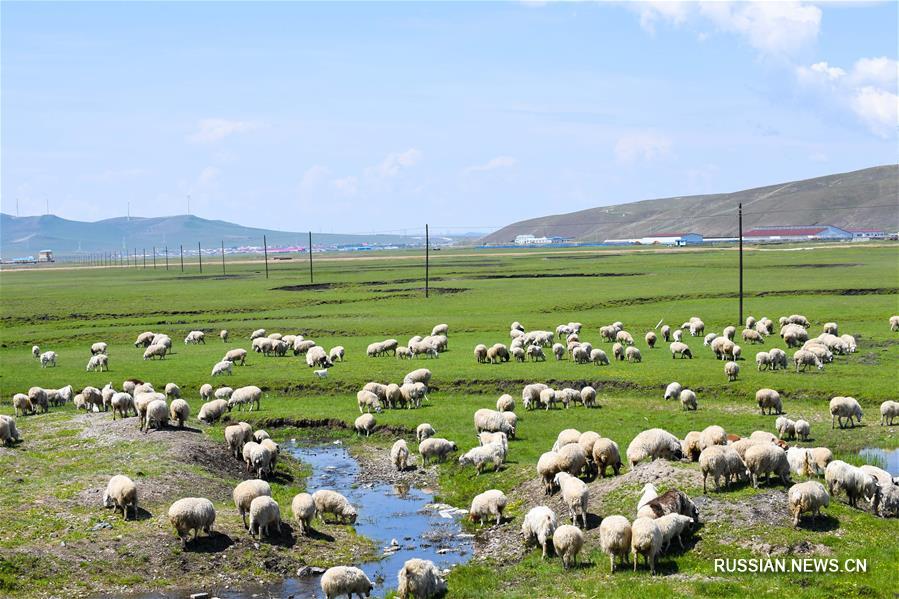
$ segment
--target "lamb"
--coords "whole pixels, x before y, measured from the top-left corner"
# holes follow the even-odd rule
[[[173,400],[169,407],[169,412],[170,420],[177,422],[179,428],[184,428],[184,423],[188,418],[190,414],[190,405],[184,400],[179,398],[174,400]]]
[[[416,599],[429,599],[445,595],[447,588],[445,580],[441,572],[432,561],[413,558],[406,561],[398,573],[398,581],[397,598],[406,599],[412,597]]]
[[[40,349],[38,345],[33,345],[32,348],[32,354],[33,358],[38,359],[39,359],[40,353]]]
[[[778,432],[778,437],[781,439],[787,438],[788,439],[795,439],[796,435],[795,428],[795,422],[783,416],[779,416],[775,422],[775,428]]]
[[[724,371],[726,375],[731,382],[736,380],[740,370],[739,366],[736,362],[730,361],[725,364]]]
[[[501,412],[487,409],[478,409],[474,415],[474,424],[477,434],[484,431],[491,432],[504,432],[511,439],[515,437],[515,429],[506,421]]]
[[[423,464],[426,465],[432,460],[436,460],[441,463],[445,460],[449,453],[457,451],[457,447],[455,443],[442,438],[431,437],[425,439],[419,443],[419,453],[421,456]]]
[[[406,470],[409,456],[409,451],[408,446],[405,440],[401,439],[395,442],[391,448],[390,453],[391,462],[392,462],[397,470],[401,472]]]
[[[509,394],[504,394],[497,400],[496,407],[497,412],[514,411],[515,405],[514,399]]]
[[[681,359],[686,358],[692,359],[692,352],[690,348],[685,343],[676,341],[671,343],[669,347],[672,355],[672,359],[679,355]]]
[[[219,335],[222,342],[227,343],[229,336],[229,331],[224,329],[220,331]]]
[[[683,550],[683,544],[682,537],[684,533],[690,531],[694,522],[693,518],[681,514],[673,513],[662,516],[654,520],[662,534],[662,549],[667,550],[671,543],[675,538],[679,541],[679,545]]]
[[[807,420],[799,419],[795,421],[794,428],[796,436],[798,436],[800,440],[805,441],[807,440],[810,433],[810,424]]]
[[[556,555],[560,556],[565,570],[577,565],[577,557],[585,542],[585,537],[583,532],[575,526],[567,525],[562,525],[555,530],[553,534],[553,544]]]
[[[757,331],[753,329],[744,329],[741,334],[742,339],[744,342],[764,344],[764,339],[762,335]]]
[[[679,398],[679,396],[683,388],[680,383],[676,382],[671,382],[666,388],[663,398],[666,400]]]
[[[893,426],[893,420],[899,416],[899,402],[891,400],[886,400],[880,406],[880,412],[881,416],[880,425]]]
[[[679,395],[679,399],[682,405],[684,410],[697,410],[697,399],[695,394],[696,393],[689,389],[683,389]]]
[[[230,411],[231,407],[225,399],[217,399],[210,402],[207,402],[202,405],[198,415],[198,420],[208,425],[211,425],[220,419],[226,411]]]
[[[48,351],[40,354],[39,359],[41,368],[45,368],[51,366],[55,367],[56,365],[57,354],[53,351]]]
[[[473,465],[478,476],[486,466],[492,465],[495,472],[498,471],[505,458],[506,451],[503,445],[499,443],[492,442],[481,446],[476,446],[460,457],[458,461],[460,466]]]
[[[613,440],[606,438],[600,438],[593,443],[592,454],[592,459],[600,476],[603,478],[606,476],[606,468],[611,467],[615,475],[618,476],[622,464],[618,445]]]
[[[680,460],[683,456],[679,440],[673,435],[662,429],[656,428],[646,430],[640,433],[632,440],[627,449],[626,454],[631,468],[635,467],[639,462],[648,458],[652,461],[658,458]]]
[[[763,415],[766,413],[771,414],[772,410],[776,410],[775,414],[782,414],[782,404],[780,396],[778,392],[769,388],[762,388],[757,391],[755,396],[758,407]]]
[[[428,423],[421,423],[416,429],[416,437],[418,442],[420,443],[426,439],[434,436],[436,432],[432,425]]]
[[[322,576],[320,584],[326,599],[334,599],[345,595],[350,599],[354,594],[360,597],[369,597],[374,586],[363,571],[356,567],[342,566],[336,566],[328,569]]]
[[[145,351],[143,355],[143,360],[150,360],[156,358],[165,359],[165,356],[168,350],[165,345],[150,345]]]
[[[201,530],[211,535],[216,516],[215,509],[210,499],[190,497],[177,500],[171,505],[168,511],[168,517],[182,542],[182,547],[186,547],[188,537],[191,531],[195,532],[192,538],[196,539]]]
[[[558,525],[556,514],[548,506],[538,506],[533,508],[528,512],[523,520],[521,529],[524,537],[524,543],[527,546],[535,542],[542,548],[542,559],[546,558],[548,546]]]
[[[631,346],[627,346],[625,349],[625,359],[629,362],[635,363],[639,363],[642,361],[642,357],[641,353],[638,348]]]
[[[801,513],[812,512],[813,520],[817,518],[821,508],[829,506],[830,497],[822,484],[816,481],[808,481],[792,485],[788,492],[788,498],[789,510],[792,517],[794,526],[798,527],[800,523]]]
[[[253,439],[252,434],[252,430],[249,424],[244,422],[225,427],[223,434],[230,451],[234,454],[235,458],[240,459],[244,445]]]
[[[553,483],[560,488],[562,495],[563,502],[568,506],[572,523],[577,525],[579,516],[585,530],[587,526],[587,507],[589,499],[589,492],[586,484],[579,479],[565,471],[561,471],[555,475]]]
[[[354,429],[357,434],[361,435],[364,433],[368,438],[375,427],[375,417],[370,413],[366,413],[355,419],[354,424]]]
[[[565,429],[559,433],[555,442],[552,447],[552,451],[557,451],[563,446],[569,444],[578,444],[582,433],[576,429]]]
[[[655,565],[656,557],[661,550],[663,542],[663,537],[662,532],[655,520],[650,518],[643,517],[639,517],[631,524],[631,548],[632,558],[634,562],[633,567],[635,572],[638,564],[638,555],[643,555],[645,563],[649,566],[651,573],[655,575]]]
[[[480,523],[488,518],[492,519],[495,517],[497,526],[502,522],[502,514],[507,504],[507,498],[503,492],[495,489],[492,489],[475,496],[471,504],[469,511],[469,517],[471,521]]]
[[[136,519],[138,510],[137,499],[137,488],[134,482],[126,476],[122,475],[115,475],[109,481],[103,495],[103,505],[107,508],[114,508],[114,511],[122,510],[124,520],[128,520],[128,508],[131,507]]]
[[[250,520],[249,529],[251,536],[257,536],[261,539],[263,535],[267,536],[271,536],[271,528],[273,525],[280,535],[281,529],[281,524],[280,509],[277,503],[269,496],[259,496],[252,500],[250,507]]]
[[[227,351],[222,361],[229,361],[233,363],[241,366],[245,365],[245,361],[247,356],[247,351],[241,348],[238,348]]]
[[[786,488],[790,483],[790,468],[785,451],[778,446],[766,444],[751,445],[745,452],[744,461],[751,476],[753,487],[758,488],[758,480],[760,475],[764,474],[767,480],[770,472],[778,475]]]
[[[864,498],[876,505],[880,492],[876,478],[858,468],[840,460],[833,460],[827,466],[825,472],[825,481],[827,482],[829,494],[833,496],[837,492],[841,491],[845,492],[848,498],[848,502],[851,507],[856,507],[858,498]]]
[[[672,334],[672,337],[675,342],[681,342],[683,338],[683,334],[682,330],[678,329],[675,329]]]
[[[802,349],[795,352],[793,357],[793,361],[796,368],[796,372],[804,371],[808,368],[806,367],[814,365],[819,370],[823,370],[824,366],[820,358],[812,352],[808,350],[802,350]]]
[[[848,419],[848,423],[853,429],[855,425],[853,421],[853,416],[860,423],[862,419],[862,410],[858,401],[851,397],[842,397],[838,396],[831,399],[829,406],[832,417],[832,429],[835,428],[835,424],[838,423],[841,429],[845,427],[843,421],[844,418]]]
[[[890,328],[891,332],[895,332],[899,331],[899,316],[891,316],[889,320]]]
[[[562,470],[562,466],[560,457],[555,451],[551,451],[542,454],[538,460],[537,466],[537,470],[543,482],[546,495],[552,495],[555,484],[555,475]]]
[[[214,365],[211,372],[211,376],[213,377],[227,373],[229,375],[233,374],[232,370],[233,362],[226,360],[222,360]]]
[[[677,489],[670,489],[663,494],[646,501],[646,503],[638,507],[637,516],[655,519],[668,514],[675,513],[681,514],[693,518],[696,523],[699,520],[698,511],[693,501],[684,492]]]
[[[250,526],[247,520],[247,514],[250,513],[252,502],[257,498],[262,496],[271,497],[273,493],[268,482],[260,479],[251,479],[243,481],[236,486],[232,493],[232,498],[236,507],[240,514],[245,528],[249,528]]]

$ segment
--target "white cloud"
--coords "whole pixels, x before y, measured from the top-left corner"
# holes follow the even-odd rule
[[[661,1],[650,1],[635,4],[640,16],[640,25],[646,31],[651,34],[655,34],[655,27],[658,22],[663,21],[669,22],[678,27],[685,22],[689,14],[691,7],[689,3],[673,1],[669,2]]]
[[[672,140],[663,134],[651,131],[629,133],[617,140],[614,150],[616,157],[619,162],[627,163],[642,160],[649,161],[669,154],[672,146]]]
[[[899,125],[899,95],[885,90],[870,86],[865,86],[855,91],[850,102],[851,108],[859,118],[872,132],[881,137],[887,138],[895,134]]]
[[[422,157],[421,151],[415,148],[411,148],[403,152],[398,152],[390,153],[379,165],[365,169],[365,174],[369,176],[380,178],[389,178],[398,175],[402,169],[411,167],[418,163]]]
[[[878,57],[876,58],[863,58],[856,61],[850,75],[851,80],[859,84],[870,84],[879,86],[884,88],[895,89],[899,78],[899,61],[884,57]]]
[[[202,187],[208,186],[214,183],[218,178],[221,173],[220,169],[212,166],[206,166],[200,173],[197,179],[197,184]]]
[[[464,173],[480,172],[485,172],[514,166],[518,161],[514,158],[509,156],[497,156],[483,164],[470,166],[463,170]]]
[[[337,191],[346,195],[354,195],[358,190],[358,179],[354,176],[349,176],[347,177],[333,180],[332,184]]]
[[[330,169],[321,165],[315,165],[306,170],[301,181],[301,187],[305,189],[309,189],[316,186],[330,174]]]
[[[191,142],[196,143],[214,143],[220,141],[233,134],[249,132],[258,128],[258,124],[250,121],[238,121],[214,118],[209,118],[200,120],[197,125],[197,130],[186,138]]]

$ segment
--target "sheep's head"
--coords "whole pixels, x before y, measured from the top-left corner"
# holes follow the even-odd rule
[[[103,500],[104,507],[109,508],[113,507],[114,503],[112,497],[110,496],[108,491],[104,491]]]

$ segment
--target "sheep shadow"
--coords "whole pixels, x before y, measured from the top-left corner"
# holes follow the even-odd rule
[[[688,536],[685,532],[683,539],[683,548],[674,538],[663,555],[673,557],[684,555],[692,550],[703,538],[701,534],[698,534],[702,527],[702,523],[698,523],[694,527],[693,531]]]
[[[280,471],[276,471],[268,476],[266,480],[271,483],[286,484],[290,484],[294,482],[294,477],[289,473],[284,472]]]
[[[152,513],[145,509],[139,506],[137,506],[134,512],[133,518],[129,518],[129,520],[133,520],[140,521],[148,520],[152,518]]]
[[[823,514],[814,519],[811,515],[801,516],[798,529],[819,532],[829,532],[839,528],[839,520],[835,517],[827,514]]]
[[[586,519],[586,528],[583,530],[592,530],[599,527],[602,520],[602,516],[588,512]]]
[[[184,548],[184,552],[199,553],[219,553],[234,545],[233,539],[226,534],[217,531],[213,531],[207,536],[199,536],[195,539],[189,540]]]
[[[260,534],[257,538],[260,543],[265,543],[270,545],[291,548],[295,545],[297,540],[295,535],[293,526],[287,522],[282,520],[280,526],[280,533],[275,530],[273,534],[266,535],[264,536]]]

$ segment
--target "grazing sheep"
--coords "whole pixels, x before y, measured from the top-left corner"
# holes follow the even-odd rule
[[[521,529],[526,547],[534,543],[542,547],[542,559],[546,558],[548,546],[558,525],[556,514],[548,506],[538,506],[531,509],[527,514],[523,520]]]
[[[691,517],[698,523],[699,518],[698,511],[694,503],[685,492],[676,489],[670,489],[663,494],[652,498],[645,502],[642,506],[638,504],[637,517],[658,518],[667,514],[676,513]],[[647,496],[646,489],[650,485],[644,486],[644,496]],[[655,487],[652,487],[651,492],[655,492]]]
[[[221,362],[229,361],[235,364],[241,365],[245,365],[245,361],[247,356],[247,350],[240,348],[228,350]]]
[[[782,404],[780,396],[778,392],[769,388],[762,388],[757,391],[755,395],[757,404],[763,415],[766,413],[771,414],[772,410],[776,410],[775,414],[782,414]]]
[[[499,432],[483,432],[478,435],[479,445],[481,446],[485,446],[492,443],[497,443],[501,445],[505,451],[508,451],[508,439],[505,433]]]
[[[813,522],[819,514],[821,508],[829,506],[830,497],[822,484],[816,481],[808,481],[792,485],[788,492],[788,498],[789,510],[792,517],[793,526],[798,527],[800,523],[801,513],[812,512]]]
[[[695,394],[696,393],[689,389],[683,389],[679,395],[679,399],[682,405],[684,410],[697,410],[697,399]]]
[[[471,521],[481,523],[489,518],[492,519],[495,517],[497,526],[501,523],[502,517],[502,513],[506,506],[508,500],[503,492],[495,489],[492,489],[475,496],[471,504],[469,511],[469,517]]]
[[[715,333],[710,333],[706,335],[705,336],[703,342],[703,346],[710,346],[711,342],[719,336]]]
[[[211,376],[213,377],[227,373],[229,375],[233,375],[232,368],[234,363],[228,360],[224,360],[216,363],[213,367],[211,372]]]
[[[691,461],[697,461],[702,451],[702,448],[700,444],[701,433],[697,431],[689,431],[681,443],[683,456]]]
[[[707,477],[712,477],[716,492],[720,491],[719,478],[724,478],[725,486],[728,486],[731,472],[731,465],[733,457],[728,458],[728,453],[732,453],[739,460],[739,456],[733,448],[721,445],[712,445],[703,449],[699,457],[699,463],[703,478],[703,492],[707,493]]]
[[[648,331],[645,336],[645,341],[650,349],[654,348],[657,341],[657,335],[652,331]]]
[[[571,357],[574,362],[578,364],[587,364],[590,360],[590,354],[584,346],[579,344],[572,347],[570,351]]]
[[[442,438],[431,437],[422,441],[419,445],[419,454],[421,455],[423,464],[427,465],[432,459],[442,463],[450,453],[458,450],[457,445],[455,443]]]
[[[253,411],[253,406],[258,411],[260,408],[260,403],[262,395],[262,391],[259,387],[253,386],[247,386],[234,389],[228,401],[229,407],[238,406],[238,410],[243,410],[243,406],[248,406],[248,411]]]
[[[483,363],[487,362],[488,348],[483,344],[477,344],[474,349],[474,355],[478,363]]]
[[[369,437],[375,426],[375,417],[370,413],[366,413],[355,419],[354,424],[354,429],[358,435],[366,434],[364,435]]]
[[[20,411],[22,415],[33,414],[35,411],[33,404],[26,394],[18,393],[13,396],[13,405],[16,417],[20,416]]]
[[[778,475],[786,488],[790,483],[790,467],[785,451],[778,446],[766,444],[759,444],[748,447],[744,455],[744,461],[750,474],[753,487],[758,488],[758,480],[760,475],[764,474],[767,481],[770,472]]]
[[[773,361],[770,354],[767,352],[757,352],[755,359],[757,366],[757,370],[760,371],[769,369],[773,369]]]
[[[488,361],[494,364],[502,362],[508,362],[510,359],[510,354],[508,348],[502,344],[496,344],[487,349],[487,357]]]
[[[862,417],[862,410],[860,405],[857,400],[851,397],[844,397],[838,396],[831,399],[829,406],[832,417],[832,429],[835,428],[835,424],[838,423],[841,429],[845,427],[843,420],[844,418],[848,419],[848,423],[853,429],[855,425],[853,418],[856,418],[859,423],[861,423]]]
[[[667,386],[665,391],[664,398],[666,400],[679,398],[679,396],[683,388],[678,382],[672,382]]]
[[[641,491],[641,496],[636,507],[638,512],[647,504],[654,499],[658,497],[658,491],[655,485],[651,483],[646,483]]]
[[[638,564],[638,555],[643,555],[645,563],[649,566],[651,573],[655,575],[655,565],[656,557],[661,550],[663,542],[663,537],[662,532],[655,520],[650,518],[643,517],[639,517],[631,524],[631,548],[632,558],[634,562],[633,567],[635,572]]]
[[[170,420],[177,422],[179,428],[184,428],[184,423],[188,418],[190,414],[190,405],[184,400],[179,398],[174,400],[173,400],[169,407]]]
[[[261,539],[263,535],[267,536],[271,536],[271,527],[274,526],[278,533],[281,534],[281,521],[279,505],[269,496],[262,495],[253,499],[250,505],[250,518],[249,529],[251,536],[257,536]]]
[[[300,493],[294,496],[291,506],[294,519],[298,526],[301,534],[308,535],[311,529],[311,523],[316,511],[314,502],[312,496],[308,493]]]
[[[627,518],[621,515],[612,515],[604,517],[599,528],[600,540],[600,549],[609,556],[611,573],[615,571],[615,557],[618,556],[622,564],[626,564],[631,547],[632,533],[631,525]]]
[[[794,353],[793,361],[796,368],[796,372],[805,371],[808,366],[814,366],[819,370],[823,370],[824,366],[820,358],[811,351],[800,349]]]
[[[886,400],[880,406],[880,411],[881,417],[880,424],[882,427],[885,423],[888,426],[893,426],[893,420],[897,417],[899,417],[899,402],[891,400]]]
[[[657,459],[680,460],[683,456],[679,440],[673,435],[662,429],[656,428],[646,430],[640,433],[632,440],[627,449],[626,454],[631,468],[647,458],[651,461]]]
[[[564,358],[565,348],[561,343],[556,343],[552,346],[551,350],[556,360],[560,361]]]
[[[640,351],[638,348],[631,346],[627,346],[625,349],[625,359],[629,362],[636,363],[640,363],[642,360],[642,356]]]
[[[194,534],[192,538],[196,539],[201,530],[210,535],[216,518],[215,507],[209,499],[190,497],[177,500],[171,505],[168,511],[168,517],[182,542],[182,547],[186,547],[187,538],[192,530]]]
[[[6,445],[12,445],[20,440],[20,434],[16,426],[15,418],[4,414],[0,415],[0,442]]]
[[[764,344],[764,337],[757,331],[753,329],[746,329],[741,332],[741,337],[744,342]]]
[[[211,425],[220,419],[226,411],[230,411],[231,407],[227,401],[223,399],[217,399],[210,402],[207,402],[202,405],[198,415],[198,419],[206,424]]]
[[[443,595],[448,588],[442,573],[432,561],[413,558],[406,561],[398,573],[398,583],[397,596],[401,599],[407,599],[411,597],[415,599],[430,599]]]
[[[144,332],[138,335],[134,344],[134,347],[143,347],[145,348],[151,345],[154,338],[156,334],[148,331],[149,332]]]
[[[432,425],[428,423],[421,423],[416,430],[416,437],[419,443],[420,443],[426,439],[434,436],[436,432]]]
[[[726,363],[724,367],[724,371],[729,381],[734,381],[736,380],[740,370],[739,365],[735,362],[731,361]]]
[[[242,519],[244,527],[249,528],[250,526],[247,520],[247,515],[251,510],[251,504],[257,498],[262,496],[271,497],[272,491],[268,482],[260,479],[252,479],[243,481],[236,486],[232,492],[232,496],[235,506],[238,510]]]
[[[502,413],[494,410],[486,409],[478,409],[474,415],[474,425],[477,433],[484,432],[503,432],[512,440],[515,436],[515,430],[513,426],[509,425]]]
[[[810,424],[807,420],[800,419],[795,421],[794,428],[795,433],[801,441],[806,441],[810,433]]]
[[[89,360],[86,367],[86,371],[108,371],[108,355],[100,353],[92,356]]]
[[[617,342],[613,344],[613,355],[614,359],[622,361],[626,360],[625,359],[624,352],[624,348],[621,343]]]
[[[827,482],[829,495],[834,495],[841,490],[846,493],[849,505],[856,508],[858,498],[863,498],[876,505],[880,491],[876,478],[859,468],[840,460],[833,460],[827,466],[825,472],[825,481]]]
[[[409,450],[406,441],[402,439],[395,441],[390,452],[391,463],[392,462],[397,470],[401,472],[407,470],[407,463],[409,456]]]
[[[356,567],[342,566],[336,566],[328,569],[322,576],[320,584],[326,599],[334,599],[345,595],[351,599],[354,594],[361,597],[369,597],[374,586],[363,571]]]
[[[606,438],[600,438],[595,441],[592,448],[592,459],[597,469],[598,474],[603,478],[606,476],[606,468],[611,467],[616,476],[619,474],[622,464],[618,445],[613,440]]]
[[[103,505],[107,508],[114,508],[114,511],[122,510],[123,520],[128,520],[128,508],[132,507],[136,519],[138,510],[137,499],[137,488],[135,484],[129,477],[122,475],[115,475],[109,481],[103,495]]]
[[[530,410],[540,405],[540,394],[543,390],[548,389],[547,385],[540,383],[533,383],[525,386],[522,391],[522,398],[523,404],[526,410]]]
[[[145,351],[143,355],[143,360],[150,360],[156,358],[164,359],[168,349],[165,345],[150,345]]]
[[[671,543],[675,538],[679,541],[679,545],[683,550],[683,544],[682,537],[684,533],[690,531],[694,523],[693,518],[681,514],[671,513],[660,517],[654,520],[662,533],[662,551],[667,550]]]
[[[338,361],[343,362],[345,355],[345,347],[338,345],[330,349],[328,353],[328,361],[333,364]],[[308,360],[308,353],[307,358]]]
[[[199,395],[202,400],[207,401],[212,397],[213,393],[213,388],[211,384],[206,383],[202,385],[199,389]]]
[[[426,368],[420,368],[410,372],[404,376],[403,384],[423,383],[426,387],[429,384],[432,377],[432,372]]]
[[[168,425],[169,415],[169,408],[164,399],[156,399],[147,404],[146,413],[143,424],[143,430],[148,433],[151,425],[158,430],[161,430]]]
[[[215,389],[214,394],[215,399],[229,400],[233,392],[233,388],[225,386]]]
[[[584,449],[576,442],[560,446],[556,452],[558,454],[561,471],[566,472],[573,476],[578,476],[587,469],[588,461],[588,457]]]
[[[513,398],[509,394],[504,394],[497,400],[496,407],[497,412],[514,411],[515,407],[515,403]]]
[[[39,359],[40,353],[40,349],[38,345],[33,345],[31,350],[33,358],[38,359]]]
[[[56,365],[57,354],[53,351],[48,351],[40,354],[39,359],[41,368],[45,368],[50,366],[55,367]]]
[[[345,496],[333,490],[319,490],[312,494],[312,498],[318,518],[324,522],[324,515],[329,514],[333,515],[338,523],[347,523],[351,524],[355,523],[357,516],[357,511],[349,502]]]
[[[685,343],[676,341],[671,343],[669,347],[672,355],[672,359],[679,355],[681,359],[686,358],[692,359],[692,352],[690,348]]]
[[[242,455],[243,448],[245,444],[253,439],[252,429],[249,423],[241,422],[237,424],[225,427],[223,434],[230,451],[234,454],[235,458],[240,459]]]
[[[559,455],[553,451],[542,453],[538,461],[537,466],[537,470],[544,484],[544,490],[546,495],[552,495],[555,485],[555,475],[562,470],[562,463]]]
[[[561,491],[563,501],[569,509],[571,520],[573,524],[577,525],[579,516],[584,528],[586,528],[587,512],[587,507],[589,499],[589,493],[587,485],[575,476],[563,470],[556,474],[553,481],[555,486],[559,487]]]
[[[314,346],[305,354],[305,360],[308,367],[328,368],[334,365],[329,358],[324,348],[318,346]]]
[[[672,339],[676,342],[681,342],[683,337],[683,332],[679,329],[675,329],[672,334]]]
[[[721,426],[715,425],[710,425],[703,430],[700,434],[700,448],[704,449],[713,445],[727,445],[727,435],[725,430]]]
[[[558,451],[560,447],[569,444],[578,443],[581,435],[581,432],[575,429],[565,429],[559,433],[555,442],[552,447],[552,451]]]
[[[505,458],[506,451],[504,446],[500,443],[491,442],[484,445],[474,447],[463,455],[458,458],[459,466],[474,465],[478,476],[486,466],[492,465],[495,472],[498,471]]]
[[[591,408],[596,406],[596,398],[597,394],[595,389],[589,385],[582,388],[579,393],[581,403],[585,406],[583,407]]]
[[[772,348],[768,353],[771,360],[771,370],[784,369],[788,368],[788,361],[787,354],[779,348]]]
[[[585,540],[584,534],[580,529],[575,526],[569,525],[561,525],[553,532],[553,544],[556,555],[560,556],[565,570],[577,565],[577,557],[583,547]]]
[[[775,428],[778,432],[778,437],[781,439],[795,439],[796,436],[795,425],[794,421],[783,416],[779,416],[775,422]]]
[[[249,337],[251,341],[257,339],[257,338],[261,338],[266,336],[266,330],[264,329],[256,329],[251,333],[250,337]]]
[[[192,344],[205,344],[205,333],[202,331],[190,331],[184,339],[185,345]]]

